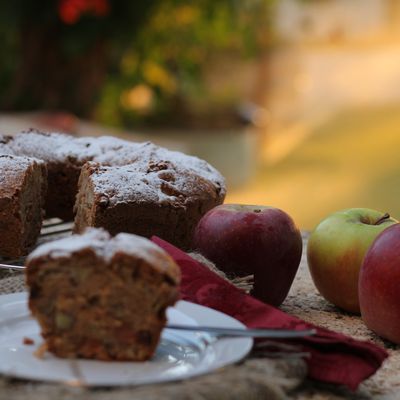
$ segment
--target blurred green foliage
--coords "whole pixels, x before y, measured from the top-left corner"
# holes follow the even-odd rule
[[[98,94],[107,72],[119,59],[122,53],[145,22],[147,17],[159,0],[146,0],[146,2],[126,0],[15,0],[0,2],[0,48],[2,52],[2,61],[0,65],[0,83],[2,87],[0,94],[0,105],[1,109],[20,110],[45,109],[64,109],[82,116],[90,115],[98,98]]]
[[[205,120],[204,116],[196,114],[226,112],[225,108],[232,108],[239,99],[226,99],[225,104],[218,104],[208,91],[203,78],[204,72],[216,55],[233,54],[239,59],[256,57],[262,48],[269,46],[272,39],[270,19],[273,1],[269,0],[222,1],[196,0],[188,1],[166,0],[159,3],[146,23],[124,53],[117,68],[112,71],[102,91],[95,115],[99,121],[116,125],[130,126],[139,124],[173,126],[196,124],[200,118]]]
[[[201,98],[207,101],[208,94],[203,79],[203,73],[215,55],[232,53],[241,58],[255,57],[260,49],[269,45],[272,37],[270,19],[273,0],[188,0],[149,0],[145,2],[126,0],[43,0],[39,2],[32,0],[14,0],[0,4],[0,45],[3,55],[0,67],[0,83],[3,89],[0,93],[0,107],[4,109],[20,110],[43,109],[63,109],[81,116],[93,118],[103,123],[119,126],[132,126],[140,124],[179,124],[178,114],[191,116],[197,99]]]

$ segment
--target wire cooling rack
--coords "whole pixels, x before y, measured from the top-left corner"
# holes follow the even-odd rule
[[[56,218],[51,219],[44,220],[39,239],[36,245],[37,246],[44,243],[68,236],[71,234],[73,223],[71,222],[65,222]],[[24,264],[26,257],[21,257],[17,259],[5,259],[0,257],[0,270],[4,273],[9,273],[21,271],[25,270]]]

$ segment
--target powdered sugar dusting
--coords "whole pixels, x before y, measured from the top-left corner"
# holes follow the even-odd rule
[[[148,179],[145,173],[135,168],[135,164],[117,167],[102,167],[96,168],[96,172],[91,175],[91,180],[93,181],[96,193],[107,196],[111,204],[116,203],[130,201],[139,201],[145,199],[149,201],[161,201],[163,197],[159,190],[160,185],[155,180]]]
[[[118,152],[126,146],[128,154],[132,149],[137,147],[137,145],[114,137],[102,136],[104,137],[81,137],[77,138],[69,135],[58,133],[45,133],[34,130],[30,130],[16,135],[13,138],[7,145],[13,152],[19,155],[33,156],[44,160],[48,162],[58,162],[63,163],[68,162],[81,164],[96,158],[103,158],[107,160],[112,164],[114,161],[119,160]]]
[[[168,254],[162,249],[148,239],[137,235],[125,233],[119,233],[112,239],[112,246],[119,252],[121,251],[127,254],[133,255],[144,260],[158,269],[166,269],[167,266],[176,269],[176,273],[180,273],[178,268]],[[167,263],[160,262],[161,260],[168,261]]]
[[[102,229],[88,228],[83,235],[75,235],[43,244],[35,249],[27,258],[27,262],[30,262],[34,258],[47,256],[51,258],[59,258],[68,257],[72,254],[87,248],[91,248],[100,257],[104,257],[105,245],[111,238],[110,234],[106,231]]]
[[[31,158],[26,157],[22,157],[10,155],[0,155],[0,179],[1,197],[8,197],[13,195],[16,191],[20,189],[24,181],[24,177],[27,171],[32,165],[37,164],[43,164],[43,162],[39,160]]]
[[[108,164],[104,156],[96,157],[92,160],[103,164],[114,165],[136,164],[136,168],[146,172],[151,164],[158,164],[166,163],[168,167],[176,171],[182,170],[186,172],[191,172],[199,176],[212,182],[224,185],[224,179],[220,173],[207,162],[196,157],[187,155],[180,152],[169,150],[158,146],[150,142],[138,143],[124,142],[128,145],[120,150],[118,155],[118,159]]]
[[[175,151],[171,151],[167,149],[160,147],[156,146],[152,144],[153,148],[152,151],[149,152],[148,157],[144,157],[144,159],[153,160],[169,160],[174,166],[175,170],[182,168],[212,182],[218,183],[223,186],[224,184],[224,179],[220,173],[213,167],[207,162],[196,157],[187,155],[180,152]]]
[[[27,261],[28,265],[33,259],[45,257],[53,259],[64,258],[68,258],[72,255],[86,249],[92,249],[99,259],[103,259],[108,264],[117,253],[123,253],[143,260],[157,268],[161,268],[174,265],[171,259],[162,249],[146,238],[137,235],[125,233],[121,233],[113,237],[106,231],[100,228],[87,228],[82,235],[75,234],[69,237],[43,244],[37,248],[28,256]],[[159,260],[167,260],[171,262],[164,264]]]
[[[16,135],[13,139],[3,144],[4,152],[12,152],[16,154],[38,158],[48,162],[71,163],[82,165],[86,162],[93,161],[108,166],[121,166],[132,165],[135,173],[147,174],[152,165],[159,170],[164,169],[173,170],[176,176],[181,174],[187,180],[187,175],[192,174],[209,182],[220,194],[225,194],[225,181],[221,174],[207,162],[196,157],[159,147],[150,142],[136,143],[109,136],[93,137],[75,137],[59,133],[44,133],[34,130],[30,130]],[[139,176],[136,180],[136,190],[140,188],[150,193],[152,191],[147,189],[148,183],[139,183],[143,176]],[[125,169],[119,174],[122,182],[129,169]],[[2,142],[0,136],[0,155],[2,151]],[[151,183],[157,183],[157,180],[151,179]],[[164,163],[168,165],[165,167],[159,166]]]
[[[34,130],[29,130],[29,131],[18,134],[14,136],[12,141],[9,142],[9,145],[15,153],[19,155],[32,156],[43,160],[47,162],[54,162],[61,161],[59,154],[72,147],[75,147],[75,151],[79,151],[74,144],[75,142],[73,136],[55,133],[44,133]],[[65,159],[61,160],[65,162]]]
[[[2,175],[6,174],[8,175],[17,174],[21,171],[25,171],[35,160],[31,158],[11,155],[0,155],[0,167],[2,170]],[[39,160],[36,161],[40,162]]]
[[[138,203],[145,201],[164,203],[171,203],[184,205],[187,200],[193,196],[200,197],[214,193],[215,197],[218,196],[215,189],[214,183],[200,177],[183,168],[176,170],[174,165],[166,162],[153,163],[137,162],[125,166],[113,167],[101,166],[91,163],[92,171],[91,179],[94,185],[95,191],[98,195],[106,196],[111,204],[131,201]]]
[[[13,150],[11,149],[10,144],[9,144],[12,139],[10,136],[8,136],[0,134],[0,154],[5,155],[3,154],[13,155],[15,154]]]
[[[106,194],[111,203],[131,201],[139,202],[144,200],[163,203],[170,202],[184,204],[190,196],[200,197],[214,193],[215,197],[225,194],[225,184],[224,179],[217,170],[212,167],[206,162],[195,157],[172,151],[159,147],[149,142],[137,144],[135,148],[131,148],[132,152],[127,152],[128,147],[124,147],[118,166],[104,166],[96,168],[91,178],[98,194]],[[94,161],[104,162],[104,158],[98,157]],[[129,160],[130,164],[125,164]]]

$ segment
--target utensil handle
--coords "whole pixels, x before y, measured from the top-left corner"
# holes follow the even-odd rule
[[[180,325],[168,324],[165,329],[170,329],[190,331],[195,331],[206,332],[217,335],[219,337],[241,337],[264,338],[278,338],[285,339],[298,338],[310,336],[316,333],[316,329],[298,330],[272,329],[247,329],[233,328],[211,327],[213,326]]]
[[[15,270],[21,271],[25,270],[25,266],[13,265],[5,264],[1,264],[0,262],[0,269]]]

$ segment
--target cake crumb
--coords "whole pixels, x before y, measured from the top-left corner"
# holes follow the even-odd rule
[[[28,337],[24,337],[23,340],[23,344],[26,345],[33,345],[35,344],[34,340]]]
[[[47,350],[47,345],[46,343],[42,343],[35,351],[33,354],[34,354],[34,356],[40,359],[43,359],[45,354]]]

